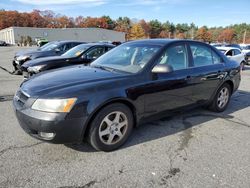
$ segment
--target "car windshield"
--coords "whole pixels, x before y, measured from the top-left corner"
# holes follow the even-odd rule
[[[60,44],[54,42],[52,43],[48,43],[41,47],[40,50],[41,51],[49,51],[54,49],[58,47],[59,45]]]
[[[149,61],[160,48],[160,46],[155,45],[135,44],[131,43],[127,43],[117,47],[110,51],[105,54],[92,63],[91,66],[97,67],[110,68],[111,70],[115,70],[130,73],[136,73],[140,71]]]
[[[90,45],[82,44],[80,45],[79,45],[71,49],[63,54],[61,55],[64,57],[68,58],[77,57],[83,53],[85,51],[91,47]]]

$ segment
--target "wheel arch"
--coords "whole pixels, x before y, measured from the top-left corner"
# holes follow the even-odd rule
[[[230,87],[231,91],[230,90],[231,94],[232,94],[234,90],[234,85],[233,81],[229,80],[226,80],[223,84],[227,83]]]
[[[133,116],[134,125],[135,127],[137,123],[137,119],[136,108],[132,102],[126,99],[122,98],[114,98],[116,99],[112,99],[105,102],[100,105],[91,113],[89,118],[87,119],[86,123],[86,127],[83,131],[82,135],[83,139],[85,139],[88,133],[90,126],[90,125],[92,121],[95,117],[100,111],[101,110],[105,107],[112,104],[117,103],[115,104],[119,103],[127,106],[131,111]]]

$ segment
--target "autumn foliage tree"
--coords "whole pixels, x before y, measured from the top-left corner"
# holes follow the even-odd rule
[[[202,27],[200,28],[199,28],[197,32],[196,39],[200,40],[204,42],[211,42],[212,38],[212,35],[211,34],[206,27]]]
[[[231,43],[232,43],[233,40],[236,35],[233,29],[225,29],[225,31],[224,29],[218,37],[218,41],[222,42]]]
[[[88,27],[101,28],[119,31],[126,33],[126,39],[135,38],[141,38],[142,34],[138,35],[140,33],[144,32],[143,38],[169,38],[192,39],[194,38],[206,42],[221,42],[232,43],[234,42],[239,43],[246,42],[250,42],[250,24],[243,23],[231,25],[226,27],[215,27],[209,28],[204,26],[204,27],[199,28],[193,23],[189,24],[185,23],[180,23],[174,24],[169,21],[163,22],[163,23],[158,20],[145,21],[145,20],[134,21],[127,17],[120,17],[115,20],[105,15],[101,17],[87,17],[79,16],[74,18],[59,14],[57,14],[50,10],[34,10],[28,13],[26,12],[10,11],[0,10],[0,29],[2,29],[13,26],[25,27],[58,28],[71,28],[75,27],[82,28]]]
[[[131,28],[129,34],[129,39],[131,40],[142,39],[146,37],[145,34],[145,33],[141,25],[139,24],[134,24]]]

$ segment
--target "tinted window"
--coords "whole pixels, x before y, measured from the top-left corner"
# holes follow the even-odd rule
[[[215,64],[217,64],[223,62],[221,57],[212,50],[213,62]]]
[[[61,52],[65,52],[69,50],[70,48],[71,50],[71,44],[69,43],[65,44],[64,44],[59,47],[59,48]]]
[[[241,54],[240,50],[234,49],[234,55],[238,55]]]
[[[224,55],[229,56],[233,56],[233,50],[230,50]]]
[[[158,61],[158,64],[168,64],[172,66],[174,70],[186,69],[188,63],[187,62],[187,51],[185,45],[176,45],[168,48],[166,50],[162,55]]]
[[[198,67],[199,66],[204,66],[213,64],[213,58],[211,48],[209,48],[203,45],[195,44],[191,44],[193,45],[190,45],[192,53],[194,64],[194,66]]]
[[[97,58],[103,54],[105,53],[105,48],[103,47],[99,47],[92,49],[88,52],[87,52],[86,56],[87,54],[88,58],[92,59],[96,59]]]

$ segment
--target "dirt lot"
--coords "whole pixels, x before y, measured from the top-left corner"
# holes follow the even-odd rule
[[[249,187],[250,183],[250,73],[250,66],[243,73],[242,80],[239,90],[232,97],[229,107],[224,113],[217,114],[200,108],[192,111],[180,113],[172,117],[147,124],[135,129],[128,142],[119,150],[108,153],[94,151],[88,144],[76,145],[53,145],[36,140],[27,135],[20,127],[14,115],[12,107],[12,98],[22,80],[22,76],[15,76],[8,73],[12,69],[11,62],[15,52],[21,49],[16,47],[1,47],[0,52],[1,56],[0,63],[0,157],[0,187],[69,187],[73,188],[94,187],[186,187],[194,188],[207,187]]]

